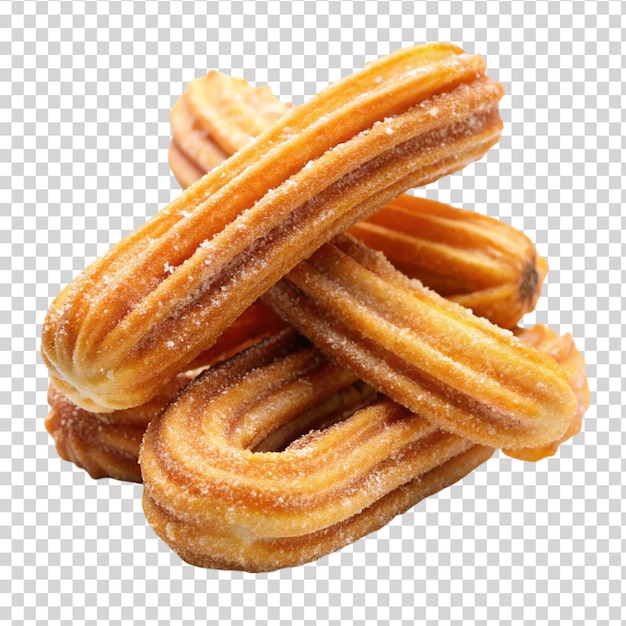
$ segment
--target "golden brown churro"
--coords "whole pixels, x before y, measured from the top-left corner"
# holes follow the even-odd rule
[[[577,400],[577,410],[566,430],[560,438],[546,445],[517,450],[505,448],[503,452],[508,455],[522,460],[536,461],[554,454],[561,444],[572,437],[580,431],[584,414],[589,407],[590,401],[590,392],[585,370],[585,363],[582,355],[576,347],[571,334],[560,335],[545,325],[537,324],[529,328],[515,328],[515,335],[525,343],[550,356],[567,372],[569,384]]]
[[[44,322],[42,353],[56,387],[85,409],[108,411],[144,403],[208,346],[272,284],[334,235],[378,209],[407,188],[436,180],[481,157],[499,139],[501,124],[497,108],[503,88],[486,77],[483,60],[449,45],[429,45],[397,52],[330,87],[306,103],[282,116],[274,126],[205,177],[85,270],[54,301]]]
[[[362,402],[356,377],[338,367],[289,329],[199,376],[167,410],[150,423],[142,446],[140,461],[145,484],[144,511],[155,531],[187,562],[206,567],[267,571],[295,565],[321,557],[378,528],[426,496],[456,481],[490,457],[493,451],[441,431],[426,420],[384,398]],[[274,430],[300,416],[300,428],[306,426],[308,414],[317,423],[328,401],[333,413],[343,404],[348,415],[325,429],[313,431],[277,452],[259,452],[256,447]]]
[[[45,422],[46,428],[53,438],[60,457],[84,469],[94,478],[109,477],[136,482],[142,482],[138,460],[139,449],[143,435],[151,419],[166,407],[181,389],[204,369],[227,359],[257,342],[285,328],[286,324],[266,306],[258,302],[245,311],[220,337],[216,344],[204,352],[189,365],[189,369],[179,374],[152,399],[140,406],[106,413],[91,412],[77,406],[51,384],[48,393],[50,410]]]
[[[430,200],[405,195],[396,199],[374,215],[351,228],[349,232],[371,248],[382,252],[393,265],[409,277],[416,278],[439,294],[468,308],[476,315],[483,317],[504,328],[513,329],[524,315],[535,308],[548,267],[547,263],[537,252],[531,241],[521,232],[499,220]]]
[[[552,359],[525,345],[509,332],[473,315],[464,307],[448,301],[397,271],[378,253],[371,251],[349,236],[341,235],[322,247],[269,290],[262,298],[280,315],[331,357],[397,402],[430,419],[441,428],[482,444],[496,447],[519,448],[547,444],[562,436],[577,410],[577,401],[567,381],[567,373]]]
[[[430,200],[402,194],[365,221],[353,225],[349,232],[372,248],[383,252],[391,263],[410,278],[417,278],[441,295],[461,303],[475,313],[505,328],[514,329],[524,314],[534,310],[548,268],[546,263],[526,236],[509,225],[492,218]],[[233,148],[240,149],[273,124],[290,107],[274,97],[267,88],[262,92],[263,98],[256,96],[257,90],[246,82],[226,75],[209,72],[205,78],[194,81],[194,99],[189,98],[190,85],[179,99],[186,104],[187,125],[202,128],[209,143],[215,128],[219,128],[222,135],[230,135],[230,142],[222,141],[221,148],[228,153],[228,142]],[[181,186],[186,187],[194,183],[211,168],[194,157],[198,139],[195,134],[182,132],[172,124],[173,137],[170,147],[170,166]],[[235,108],[226,104],[230,101],[244,101],[248,106]]]
[[[144,511],[154,530],[188,562],[206,567],[268,571],[314,560],[373,531],[426,496],[462,478],[500,447],[513,456],[534,460],[550,454],[577,431],[590,398],[582,359],[570,338],[541,327],[515,329],[520,317],[535,306],[547,266],[524,235],[492,219],[398,193],[446,175],[481,157],[499,139],[501,86],[488,80],[482,60],[450,45],[434,44],[397,52],[328,88],[303,106],[288,110],[269,91],[213,71],[190,84],[171,110],[170,166],[187,191],[80,274],[55,300],[44,323],[42,353],[51,372],[50,411],[46,424],[61,455],[92,474],[144,482]],[[353,237],[385,252],[396,267]],[[515,330],[506,331],[464,308]]]
[[[278,100],[267,86],[254,88],[247,81],[212,70],[203,77],[191,81],[179,99],[175,102],[170,115],[172,138],[168,157],[172,171],[183,188],[188,187],[220,163],[220,154],[223,159],[238,151],[278,120],[292,106]]]
[[[211,70],[203,77],[190,82],[181,98],[176,101],[170,114],[174,148],[170,152],[170,161],[174,172],[181,172],[186,181],[190,180],[186,170],[204,173],[218,165],[228,157],[246,145],[287,111],[290,107],[277,100],[267,86],[254,88],[245,81]],[[201,177],[196,175],[185,187]],[[184,154],[178,149],[184,144]]]

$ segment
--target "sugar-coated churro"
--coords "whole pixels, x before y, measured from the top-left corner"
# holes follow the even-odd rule
[[[385,398],[367,400],[354,375],[335,365],[291,330],[287,330],[201,375],[149,426],[139,455],[144,481],[144,512],[156,532],[187,562],[206,567],[266,571],[301,564],[334,551],[377,529],[427,495],[455,482],[491,456],[493,450],[441,431],[432,424]],[[257,447],[271,434],[298,417],[301,430],[311,418],[317,424],[323,411],[344,412],[344,419],[332,419],[331,427],[318,428],[277,451],[259,452]]]
[[[554,441],[542,446],[517,449],[504,448],[504,453],[515,458],[530,461],[537,461],[543,458],[554,455],[560,445],[578,433],[581,428],[584,414],[590,405],[590,391],[583,356],[576,347],[573,337],[569,334],[560,335],[552,329],[542,324],[537,324],[528,328],[518,328],[514,331],[516,336],[525,343],[548,355],[553,359],[567,372],[569,384],[577,400],[577,409],[563,435]]]
[[[525,313],[534,310],[548,268],[547,263],[538,253],[529,238],[511,226],[496,219],[427,199],[403,194],[378,211],[368,219],[354,225],[349,231],[370,247],[383,252],[394,265],[409,277],[416,278],[439,293],[464,305],[475,313],[505,328],[514,328]],[[183,102],[186,126],[197,130],[188,132],[172,122],[172,141],[170,147],[170,165],[175,176],[183,188],[193,184],[215,165],[197,158],[198,142],[211,146],[215,142],[214,135],[222,137],[220,148],[229,155],[244,146],[273,124],[291,106],[275,98],[267,88],[255,88],[243,80],[210,71],[205,78],[193,80],[176,103],[173,111],[180,109]]]
[[[228,326],[271,285],[330,238],[370,214],[408,188],[435,180],[481,157],[499,138],[502,124],[497,110],[503,88],[486,77],[483,60],[450,45],[436,44],[399,51],[346,78],[281,117],[267,132],[212,171],[80,274],[53,302],[42,329],[42,352],[54,385],[79,405],[90,410],[109,411],[143,404],[216,339]]]
[[[426,415],[441,428],[482,444],[497,447],[517,448],[544,445],[561,437],[577,411],[577,401],[568,383],[567,372],[552,359],[515,338],[512,333],[473,315],[464,307],[446,300],[395,270],[380,253],[373,252],[348,235],[341,235],[322,247],[263,295],[264,301],[327,354],[389,397],[419,414]]]

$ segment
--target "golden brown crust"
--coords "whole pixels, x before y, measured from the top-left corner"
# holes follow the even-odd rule
[[[193,149],[193,132],[190,139],[187,125],[191,119],[191,128],[198,133],[195,137],[200,154],[204,144],[211,143],[226,154],[231,155],[246,146],[251,140],[277,121],[291,106],[278,101],[274,96],[268,86],[254,88],[243,79],[229,76],[211,69],[204,77],[191,81],[175,106],[181,106],[177,126],[172,122],[173,138],[185,140],[185,151],[193,161],[206,171],[215,166],[210,162],[206,164],[196,157],[196,153]]]
[[[341,235],[322,247],[263,295],[264,301],[327,354],[377,389],[418,414],[426,416],[441,428],[483,445],[516,448],[543,445],[561,437],[577,410],[576,399],[568,383],[567,374],[554,360],[521,342],[509,332],[473,315],[461,306],[446,300],[395,270],[382,256],[368,249],[349,236]]]
[[[436,45],[400,51],[329,88],[305,104],[290,111],[252,143],[210,173],[82,273],[55,300],[44,323],[42,353],[56,387],[86,409],[108,411],[142,404],[213,342],[259,295],[329,238],[374,211],[407,188],[433,181],[481,157],[499,139],[501,124],[497,108],[503,88],[485,78],[483,61],[450,46]]]
[[[512,449],[506,448],[502,451],[509,456],[523,460],[536,461],[555,454],[560,445],[578,433],[581,428],[584,414],[590,405],[590,393],[584,360],[582,355],[576,347],[574,340],[570,334],[560,335],[555,331],[544,325],[538,324],[528,328],[519,328],[515,330],[515,335],[521,340],[553,358],[568,374],[568,382],[577,400],[577,410],[567,428],[560,438],[543,446],[532,448]]]
[[[188,99],[183,97],[178,99],[174,104],[170,112],[170,123],[172,130],[172,140],[176,143],[178,138],[185,137],[185,152],[189,159],[201,170],[207,171],[219,165],[228,157],[228,153],[219,144],[206,128],[202,128],[194,118],[188,104]]]
[[[349,232],[371,248],[382,252],[393,265],[409,277],[416,278],[439,294],[462,305],[503,328],[514,328],[525,313],[534,310],[548,268],[547,263],[537,252],[533,244],[523,233],[500,221],[474,212],[451,207],[436,201],[404,195],[400,197],[366,220],[352,227]]]
[[[247,145],[255,137],[272,124],[291,107],[276,100],[268,86],[253,88],[246,81],[211,70],[204,77],[191,81],[183,94],[174,104],[170,113],[170,123],[172,130],[172,143],[175,147],[170,156],[173,170],[177,178],[181,172],[186,187],[200,178],[202,174],[217,166],[228,157]],[[196,177],[190,178],[195,171]]]
[[[285,331],[201,375],[148,427],[140,455],[144,484],[144,512],[156,532],[188,562],[206,567],[265,571],[296,565],[322,556],[374,530],[427,495],[459,479],[490,456],[493,450],[482,448],[444,432],[385,398],[374,400],[328,428],[310,432],[278,452],[255,452],[258,443],[278,428],[354,386],[357,377],[334,365],[292,331]]]
[[[272,571],[280,568],[293,567],[315,560],[340,549],[377,530],[424,499],[459,481],[490,458],[493,453],[492,449],[476,445],[416,477],[377,500],[367,508],[332,526],[314,532],[292,537],[249,538],[249,542],[243,542],[241,537],[230,534],[230,527],[220,534],[219,527],[213,527],[205,537],[199,532],[190,536],[189,525],[163,508],[144,490],[143,508],[155,531],[162,538],[187,562],[201,567],[256,572]]]
[[[412,196],[400,196],[366,221],[354,226],[351,232],[376,249],[382,250],[393,263],[411,277],[418,278],[441,293],[464,304],[478,314],[506,327],[516,324],[523,314],[534,307],[547,266],[526,237],[506,224],[471,212]],[[211,163],[204,162],[205,169],[212,167],[231,150],[240,148],[267,128],[290,107],[275,98],[267,88],[254,89],[244,81],[211,71],[205,78],[194,81],[194,98],[187,98],[183,93],[184,106],[175,106],[172,112],[173,138],[170,147],[170,164],[181,185],[189,186],[205,173],[189,155],[198,155],[199,143],[214,144],[207,149],[215,156]],[[163,406],[154,400],[134,409],[103,414],[81,410],[56,390],[51,389],[52,407],[47,423],[62,457],[83,466],[88,463],[92,476],[111,476],[131,480],[140,480],[136,459],[140,439],[149,420]],[[216,345],[199,356],[189,367],[200,368],[222,359],[282,327],[276,317],[256,304],[225,332]],[[509,451],[512,455],[534,460],[554,452],[558,445],[580,429],[580,421],[589,401],[582,358],[568,336],[557,338],[563,345],[558,349],[553,341],[537,341],[537,336],[552,332],[545,328],[541,333],[536,330],[517,333],[524,341],[528,333],[531,344],[562,362],[564,353],[578,354],[577,375],[569,378],[579,400],[579,412],[562,438],[543,448]],[[143,416],[143,425],[131,428],[126,425],[133,414]],[[283,430],[294,431],[298,427],[290,422]],[[168,393],[165,388],[159,395],[162,399]]]
[[[184,190],[199,180],[206,172],[198,167],[179,146],[176,141],[172,140],[168,150],[168,163],[173,174],[180,185]]]
[[[125,481],[142,482],[138,463],[139,447],[144,433],[150,421],[169,404],[178,392],[204,369],[227,359],[267,337],[285,328],[286,324],[266,306],[258,302],[245,311],[223,334],[214,346],[205,351],[189,365],[189,369],[179,374],[160,389],[159,393],[141,406],[105,413],[100,413],[86,410],[76,405],[53,385],[49,386],[48,399],[50,410],[45,422],[46,428],[53,439],[60,457],[86,470],[92,478],[110,477]]]
[[[183,93],[175,103],[170,117],[172,132],[170,161],[171,169],[183,188],[190,186],[219,163],[215,158],[220,152],[226,156],[230,156],[245,146],[273,124],[292,107],[278,100],[268,87],[254,88],[244,80],[210,70],[205,77],[191,81]],[[210,152],[210,159],[201,157],[204,144]]]
[[[80,409],[51,386],[49,393],[50,411],[45,423],[55,442],[60,457],[87,470],[93,478],[109,477],[141,483],[138,461],[139,446],[147,425],[173,398],[185,381],[181,374],[159,396],[141,407],[104,414],[97,414]],[[541,324],[528,328],[517,328],[514,333],[520,340],[556,360],[568,373],[568,381],[578,401],[578,410],[562,437],[544,446],[514,450],[504,449],[505,454],[522,460],[535,461],[554,454],[560,445],[580,431],[584,413],[589,405],[590,396],[583,358],[569,334],[561,336]],[[280,427],[255,446],[256,451],[278,450],[305,433],[308,428],[321,429],[345,417],[345,406],[356,407],[362,399],[371,400],[371,392],[355,384],[357,388],[342,395],[352,395],[352,402],[344,397],[339,404],[336,397]],[[259,330],[267,328],[267,335],[259,331],[258,340],[280,330],[280,324],[273,325],[272,315],[264,323],[262,307],[254,307],[240,319],[249,326],[241,338],[241,348],[255,342],[245,338],[252,336],[252,325],[257,323]],[[196,364],[199,368],[222,360],[211,349]],[[225,348],[222,357],[237,353],[237,348]],[[218,342],[224,347],[229,335],[232,341],[234,330]],[[191,380],[195,375],[195,371],[185,375]]]
[[[504,328],[514,328],[523,316],[534,309],[548,268],[546,263],[526,236],[505,223],[479,214],[421,198],[403,194],[366,220],[353,226],[349,231],[369,247],[383,252],[390,262],[409,277],[419,279],[427,286]],[[210,143],[211,133],[218,129],[231,138],[231,143],[241,146],[271,126],[289,107],[265,90],[263,105],[254,97],[256,90],[244,81],[220,74],[219,80],[194,82],[195,99],[187,98],[187,89],[179,99],[185,100],[189,123],[199,124],[204,130]],[[170,145],[170,162],[173,172],[183,188],[191,185],[212,167],[203,166],[195,156],[197,136],[193,133],[178,132]],[[250,106],[233,108],[231,102],[247,101]]]
[[[53,439],[59,456],[85,470],[94,479],[109,477],[125,481],[142,482],[138,460],[140,444],[145,431],[151,419],[162,410],[171,399],[177,387],[182,387],[187,381],[181,375],[171,383],[171,393],[156,396],[149,402],[139,407],[103,414],[94,413],[78,407],[51,384],[48,391],[48,401],[50,409],[44,423],[47,430]]]

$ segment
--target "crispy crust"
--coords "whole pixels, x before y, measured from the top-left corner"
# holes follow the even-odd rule
[[[440,294],[459,303],[502,327],[514,329],[524,314],[534,310],[548,268],[547,263],[524,234],[509,225],[492,218],[430,200],[403,194],[364,221],[354,225],[349,231],[371,248],[383,252],[391,263],[409,277],[416,278]],[[260,99],[257,95],[258,89],[239,79],[211,71],[205,78],[193,81],[179,99],[184,101],[188,126],[202,129],[205,143],[215,143],[214,135],[229,138],[219,144],[223,151],[239,149],[271,126],[291,106],[276,99],[266,87]],[[188,187],[214,166],[196,158],[198,137],[196,132],[182,132],[172,124],[173,136],[170,148],[170,167],[183,188]],[[193,97],[188,97],[193,86]],[[242,101],[246,106],[235,106]]]
[[[552,359],[518,340],[511,333],[473,315],[461,306],[446,300],[395,270],[383,256],[368,249],[349,236],[341,235],[322,247],[269,290],[262,298],[280,315],[334,359],[376,388],[415,413],[426,416],[441,428],[485,445],[514,448],[543,445],[561,437],[577,412],[577,401],[568,383],[567,372]]]
[[[91,410],[108,411],[140,405],[212,343],[263,292],[328,239],[374,211],[407,188],[433,181],[479,158],[500,138],[501,124],[497,109],[503,88],[485,77],[483,60],[450,46],[433,45],[400,51],[329,88],[305,104],[290,111],[252,143],[201,179],[180,197],[84,271],[57,298],[47,314],[42,333],[42,353],[54,384],[77,404]]]
[[[426,496],[460,479],[494,452],[438,430],[435,426],[387,399],[361,399],[355,376],[336,366],[289,329],[201,375],[165,412],[150,423],[139,456],[145,485],[143,508],[154,531],[188,562],[205,567],[266,571],[305,563],[337,549],[378,528]],[[271,433],[297,418],[301,430],[306,430],[307,419],[319,425],[320,407],[329,403],[334,416],[339,403],[348,415],[327,428],[316,429],[285,447],[282,441],[277,452],[258,452],[257,445]]]
[[[503,452],[512,457],[528,461],[538,461],[546,457],[554,455],[562,443],[568,440],[581,430],[583,417],[590,404],[590,391],[586,374],[586,366],[582,355],[578,350],[570,334],[560,335],[555,331],[544,325],[537,324],[529,328],[515,328],[515,335],[525,343],[550,356],[567,372],[568,382],[577,400],[577,410],[562,436],[554,441],[542,446],[517,449],[504,448]]]

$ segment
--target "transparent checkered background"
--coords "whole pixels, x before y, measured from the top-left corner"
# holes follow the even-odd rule
[[[619,1],[552,1],[305,2],[6,1],[0,3],[0,224],[2,347],[0,474],[0,622],[16,624],[191,624],[196,623],[313,625],[338,624],[619,624],[624,617],[625,588],[623,377],[624,191],[624,22]],[[491,76],[506,85],[502,113],[506,126],[502,141],[483,161],[419,193],[499,217],[526,231],[552,266],[537,312],[527,318],[574,334],[587,362],[593,400],[582,432],[553,458],[533,466],[498,455],[458,485],[425,501],[378,532],[313,564],[263,575],[202,570],[185,564],[146,526],[140,505],[141,487],[108,480],[95,481],[58,457],[45,428],[47,374],[38,353],[41,322],[52,298],[83,266],[179,193],[167,165],[169,107],[190,80],[213,67],[259,84],[269,83],[279,96],[299,103],[329,82],[401,46],[432,40],[451,41],[486,57]]]

